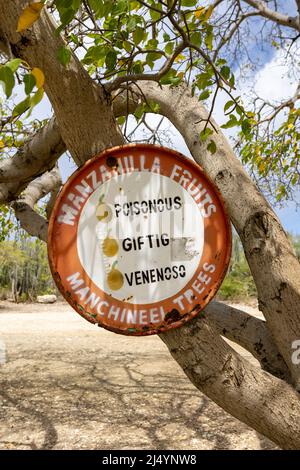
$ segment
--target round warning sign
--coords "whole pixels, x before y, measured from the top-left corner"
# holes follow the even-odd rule
[[[49,226],[48,248],[50,264],[53,276],[61,292],[74,309],[88,320],[110,330],[123,334],[144,335],[157,333],[180,325],[197,315],[214,296],[225,274],[230,259],[231,235],[229,223],[219,193],[198,165],[173,150],[146,144],[134,144],[110,149],[89,161],[72,175],[63,188],[53,210]]]

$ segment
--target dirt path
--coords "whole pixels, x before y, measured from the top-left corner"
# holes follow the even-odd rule
[[[111,333],[94,326],[82,319],[65,304],[59,303],[52,305],[17,305],[0,302],[0,354],[5,346],[6,352],[0,355],[0,449],[205,449],[250,449],[273,448],[273,444],[230,416],[194,388],[171,357],[163,343],[157,337],[139,338],[129,338]]]

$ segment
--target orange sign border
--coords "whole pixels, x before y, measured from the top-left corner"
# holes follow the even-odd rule
[[[129,144],[121,146],[112,147],[97,155],[89,160],[72,174],[64,185],[59,194],[53,209],[49,223],[48,232],[48,255],[50,268],[54,279],[58,288],[63,296],[72,307],[82,316],[90,322],[111,331],[125,335],[142,336],[156,334],[166,331],[172,328],[177,328],[198,315],[212,299],[217,292],[226,274],[230,260],[232,245],[232,237],[230,221],[228,217],[222,195],[218,189],[200,166],[177,151],[160,146],[149,144]],[[174,164],[181,163],[190,168],[204,180],[214,196],[215,196],[221,209],[221,215],[214,216],[219,220],[220,216],[223,220],[225,232],[224,237],[224,244],[226,251],[223,264],[219,270],[217,279],[212,275],[213,279],[209,290],[200,303],[195,304],[192,309],[174,321],[168,322],[164,322],[157,327],[141,326],[138,328],[135,326],[131,328],[127,326],[125,328],[113,326],[102,321],[100,315],[94,316],[83,307],[79,302],[75,300],[71,293],[64,285],[57,269],[57,256],[53,241],[56,222],[56,218],[61,202],[72,186],[72,184],[79,174],[84,172],[89,166],[93,165],[100,160],[105,161],[109,157],[114,157],[118,158],[118,154],[122,151],[128,152],[128,150],[147,151],[151,151],[155,150],[159,153],[166,153],[174,160]],[[156,304],[168,304],[169,301],[190,287],[199,271],[200,266],[204,264],[205,246],[205,236],[203,253],[198,267],[191,280],[176,295],[155,303],[144,305],[136,304],[139,308],[152,306]],[[126,305],[126,302],[121,302],[114,298],[114,303],[122,306]],[[102,292],[94,283],[95,290]],[[173,304],[173,310],[178,312]],[[205,224],[204,232],[208,228]],[[93,283],[91,279],[87,276],[91,283]],[[84,269],[79,262],[83,272]],[[76,225],[76,235],[77,233],[77,223]],[[132,308],[134,304],[129,304]],[[82,209],[80,209],[79,217]]]

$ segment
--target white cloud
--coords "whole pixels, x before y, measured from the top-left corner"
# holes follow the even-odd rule
[[[295,76],[291,72],[291,68],[292,64],[286,61],[286,51],[279,49],[271,61],[266,64],[256,75],[254,81],[255,85],[254,90],[257,95],[271,102],[275,103],[292,97],[296,91],[297,87],[297,81]]]

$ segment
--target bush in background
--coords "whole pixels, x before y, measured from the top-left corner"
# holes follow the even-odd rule
[[[13,240],[8,240],[0,241],[0,300],[10,299],[16,302],[34,301],[38,295],[53,294],[59,294],[52,277],[48,263],[47,248],[45,244],[37,239],[33,239],[22,231],[17,234]],[[228,272],[218,292],[218,300],[234,301],[240,301],[244,302],[257,297],[256,288],[238,236],[234,233],[233,238],[232,255]],[[299,259],[300,259],[300,236],[294,236],[290,235]]]

